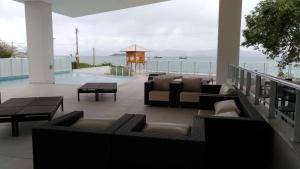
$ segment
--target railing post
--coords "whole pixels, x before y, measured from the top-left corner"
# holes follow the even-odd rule
[[[266,72],[266,64],[265,62],[263,67],[265,67],[263,69],[265,70],[263,70],[265,74]]]
[[[182,61],[180,61],[180,74],[182,74]]]
[[[211,60],[209,63],[209,76],[211,76],[212,64]]]
[[[231,77],[231,82],[234,82],[235,78],[235,67],[231,65],[230,64],[231,74],[232,72]]]
[[[167,72],[169,73],[170,71],[170,61],[168,61],[168,68],[167,66],[168,70]]]
[[[258,75],[256,75],[256,82],[255,91],[256,89],[255,94],[255,99],[254,104],[257,105],[259,104],[259,100],[261,91],[261,77]]]
[[[2,61],[0,59],[0,77],[2,77]]]
[[[295,142],[300,142],[300,90],[295,90],[296,94],[296,98],[295,111],[295,116],[294,123],[295,121],[294,127],[294,131],[292,140]]]
[[[269,112],[268,117],[271,118],[275,118],[276,107],[277,95],[277,82],[276,82],[272,80],[271,81],[271,88],[269,94],[270,99],[269,108]]]
[[[247,79],[246,84],[246,96],[250,96],[251,82],[251,73],[249,72],[247,72],[247,74],[246,81]]]
[[[148,71],[148,62],[146,62],[145,65],[146,69],[146,73],[148,73],[149,69]]]
[[[194,74],[196,74],[196,63],[195,61],[193,65],[194,67]]]
[[[239,68],[237,67],[235,67],[235,86],[238,87],[239,77]]]
[[[242,68],[240,71],[240,90],[242,91],[243,90],[244,82],[244,71]]]
[[[292,72],[291,74],[292,68],[292,64],[289,64],[288,67],[288,78],[291,78],[292,76]]]
[[[13,76],[13,67],[12,58],[10,58],[10,75]]]
[[[68,67],[68,56],[66,56],[65,59],[65,70],[69,70]]]
[[[20,58],[20,61],[21,73],[19,74],[24,75],[24,71],[23,68],[24,70],[23,65],[23,60],[24,59]]]

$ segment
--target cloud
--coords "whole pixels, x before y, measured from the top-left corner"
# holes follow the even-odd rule
[[[68,55],[75,52],[75,28],[79,27],[79,45],[81,52],[92,51],[93,46],[99,51],[118,51],[132,44],[139,44],[151,50],[163,50],[167,49],[190,50],[213,49],[217,48],[218,20],[218,0],[173,0],[165,2],[115,11],[76,18],[71,18],[57,14],[53,14],[53,26],[55,54],[60,55]],[[22,43],[26,43],[26,37],[24,13],[24,5],[10,0],[0,0],[0,38],[9,41],[13,41]],[[248,12],[259,0],[244,1],[243,9]]]

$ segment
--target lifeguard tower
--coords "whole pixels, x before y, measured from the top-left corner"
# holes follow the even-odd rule
[[[126,65],[132,69],[133,63],[134,65],[134,69],[136,73],[137,66],[138,64],[138,69],[140,73],[141,71],[141,64],[143,68],[144,71],[146,61],[145,57],[145,53],[149,51],[144,48],[144,47],[139,46],[135,44],[135,45],[130,46],[122,50],[122,52],[126,52]]]

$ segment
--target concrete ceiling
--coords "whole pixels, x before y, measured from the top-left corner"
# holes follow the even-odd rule
[[[167,0],[39,0],[52,4],[52,8],[53,12],[57,13],[71,17],[77,17],[94,14],[111,11],[122,9],[150,4],[166,1],[169,1]],[[24,3],[24,1],[40,1],[38,0],[14,0],[16,1]]]

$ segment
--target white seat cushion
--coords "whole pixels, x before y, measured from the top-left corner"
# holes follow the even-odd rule
[[[172,136],[185,136],[189,135],[191,126],[185,124],[167,123],[151,122],[153,123],[146,123],[146,124],[143,130],[144,133],[149,133],[165,135]]]
[[[169,101],[169,91],[160,91],[152,90],[154,91],[150,91],[149,94],[149,100],[152,101]]]
[[[198,103],[199,101],[199,97],[201,93],[197,92],[189,92],[183,91],[185,92],[181,92],[180,95],[180,102],[187,102]]]
[[[228,117],[241,117],[235,112],[226,112],[224,113],[216,114],[213,116],[217,116]]]
[[[215,114],[218,114],[228,112],[237,112],[239,115],[240,111],[237,106],[234,100],[226,100],[224,101],[220,101],[215,103],[214,106],[215,110]]]
[[[114,119],[99,119],[93,118],[95,119],[89,118],[91,119],[87,118],[80,118],[79,120],[72,125],[72,127],[76,128],[93,129],[105,129],[111,126],[116,120]]]
[[[215,111],[211,110],[200,110],[202,109],[198,110],[198,115],[201,116],[211,116],[215,115]]]

